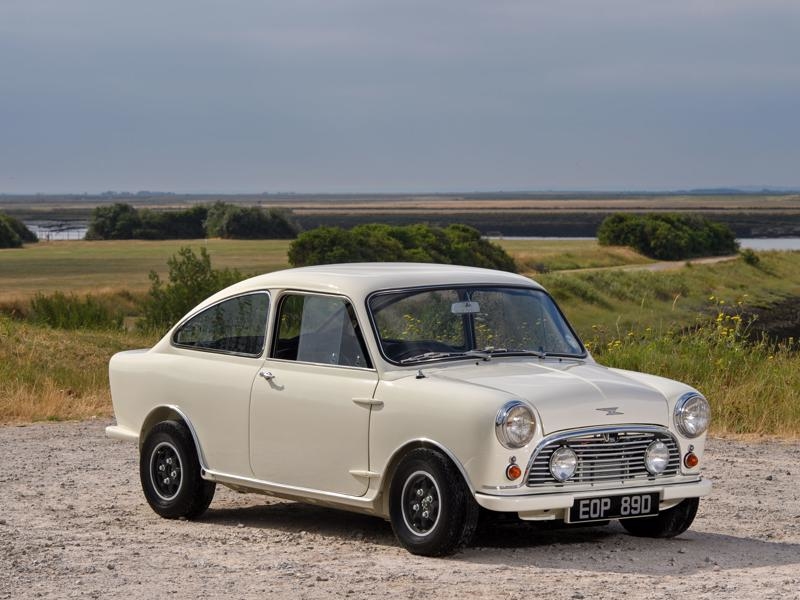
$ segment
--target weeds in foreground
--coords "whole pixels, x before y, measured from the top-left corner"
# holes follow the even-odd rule
[[[111,416],[111,406],[108,388],[108,361],[115,352],[126,349],[151,346],[155,339],[120,331],[61,330],[18,321],[0,315],[0,423],[48,420],[83,419],[95,416]]]
[[[762,336],[754,340],[750,337],[750,323],[743,310],[744,299],[732,304],[713,296],[708,299],[715,316],[699,315],[693,327],[658,330],[644,324],[625,331],[611,332],[601,327],[594,328],[594,336],[586,343],[597,360],[608,366],[651,373],[683,381],[704,393],[712,405],[712,431],[716,433],[744,433],[794,435],[800,434],[800,344],[794,337],[778,344]]]
[[[31,322],[61,329],[121,329],[123,324],[123,315],[121,311],[112,309],[93,296],[87,295],[81,298],[73,294],[67,295],[61,292],[56,292],[49,295],[38,293],[31,301],[28,318]]]
[[[729,303],[714,297],[708,302],[713,313],[698,315],[693,326],[655,327],[645,323],[621,330],[595,326],[586,343],[598,361],[609,366],[647,372],[683,381],[697,388],[708,397],[713,409],[712,433],[745,433],[800,436],[800,343],[793,337],[778,345],[761,336],[752,341],[750,324],[741,303]],[[112,354],[123,349],[152,346],[157,335],[123,331],[59,330],[0,316],[0,423],[51,420],[80,419],[111,414],[107,375],[108,361]]]

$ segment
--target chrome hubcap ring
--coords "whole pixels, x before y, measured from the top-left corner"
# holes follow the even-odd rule
[[[429,535],[435,528],[438,522],[440,514],[440,493],[437,483],[431,475],[424,471],[416,471],[407,477],[401,493],[401,511],[405,525],[415,535],[423,537]]]
[[[179,453],[174,445],[168,442],[161,442],[151,451],[149,473],[152,487],[159,498],[165,501],[170,501],[175,499],[181,489],[183,480],[182,475],[182,465]]]

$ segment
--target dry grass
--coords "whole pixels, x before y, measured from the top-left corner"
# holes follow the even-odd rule
[[[108,388],[108,361],[115,352],[125,349],[152,345],[153,339],[137,334],[118,332],[63,331],[13,321],[6,317],[0,317],[0,423],[89,418],[93,416],[107,416],[112,413]]]
[[[526,240],[500,239],[494,241],[514,258],[521,273],[542,273],[554,271],[647,264],[653,261],[629,248],[623,247],[601,246],[594,240]]]
[[[696,333],[673,338],[652,333],[693,325],[700,310],[713,317],[707,304],[710,296],[736,299],[748,294],[748,302],[766,304],[787,296],[800,296],[800,253],[759,253],[760,265],[749,265],[740,260],[712,265],[697,265],[674,272],[627,272],[616,270],[576,273],[553,273],[536,277],[552,291],[581,335],[600,344],[620,342],[615,348],[595,348],[601,362],[682,379],[701,388],[715,404],[715,433],[753,433],[789,436],[800,434],[800,359],[796,348],[773,352],[767,347],[752,348],[741,341],[732,349],[712,337],[699,345]],[[58,331],[0,316],[0,423],[72,419],[111,415],[107,370],[108,359],[119,350],[150,346],[156,340],[133,332]],[[136,296],[146,290],[148,270],[166,271],[166,259],[187,242],[63,242],[0,253],[0,307],[23,316],[30,297],[38,291],[92,292],[131,315],[136,311]],[[501,240],[501,244],[520,261],[540,261],[551,269],[589,267],[596,261],[631,263],[647,261],[622,249],[600,249],[593,241],[537,241]],[[285,267],[288,242],[240,242],[213,240],[208,243],[214,267],[232,266],[244,271],[263,272]],[[599,337],[594,325],[612,333]]]
[[[779,344],[763,339],[751,341],[748,335],[747,314],[742,312],[746,307],[742,304],[715,300],[708,307],[717,314],[715,319],[700,315],[692,328],[671,328],[659,331],[652,327],[640,325],[609,336],[601,327],[587,343],[599,362],[612,366],[651,373],[683,381],[697,388],[707,396],[712,406],[712,432],[720,434],[755,434],[794,437],[800,435],[800,345],[792,338]]]
[[[30,298],[38,292],[49,293],[56,291],[99,294],[112,294],[122,289],[132,292],[143,292],[149,288],[148,272],[154,270],[164,277],[167,272],[167,259],[177,253],[182,246],[189,246],[196,252],[205,245],[211,255],[214,268],[234,267],[245,273],[264,273],[288,267],[287,254],[289,241],[281,240],[211,240],[155,241],[72,241],[40,243],[16,250],[0,250],[0,303],[14,302]]]
[[[165,277],[167,259],[177,253],[181,247],[188,246],[197,252],[200,247],[207,247],[214,268],[233,267],[246,274],[264,273],[288,267],[287,253],[290,242],[285,240],[250,241],[213,239],[188,241],[72,241],[41,243],[18,250],[0,250],[0,312],[23,311],[29,299],[39,292],[47,294],[57,291],[114,298],[122,293],[143,294],[149,287],[148,273],[153,270]],[[522,271],[533,272],[640,264],[651,261],[629,249],[601,247],[593,240],[497,240],[499,244],[517,261]]]

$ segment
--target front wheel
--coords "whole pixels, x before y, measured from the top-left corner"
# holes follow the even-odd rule
[[[390,518],[393,530],[400,543],[411,553],[426,556],[442,556],[455,553],[471,540],[477,526],[479,509],[464,481],[455,467],[441,452],[435,450],[417,449],[409,453],[398,467],[390,487]]]
[[[621,525],[632,535],[639,537],[666,538],[674,537],[686,531],[692,523],[696,515],[699,504],[699,498],[688,498],[671,508],[660,512],[657,516],[641,518],[627,519],[620,520]]]
[[[151,508],[159,515],[166,518],[197,518],[207,509],[214,495],[216,484],[202,479],[196,449],[190,433],[184,424],[174,421],[164,421],[154,426],[145,438],[140,457],[140,478],[144,494]]]

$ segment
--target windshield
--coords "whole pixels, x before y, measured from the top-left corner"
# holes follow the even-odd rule
[[[382,352],[389,361],[402,364],[468,356],[487,359],[501,354],[534,355],[542,357],[549,355],[584,357],[585,350],[551,298],[543,291],[529,288],[495,287],[432,288],[380,293],[373,295],[369,300],[369,306]]]

